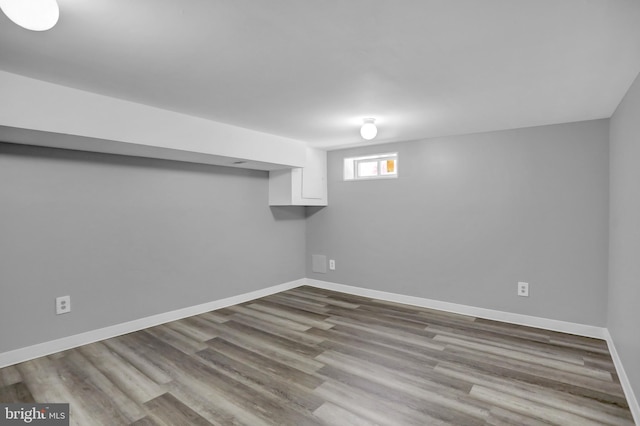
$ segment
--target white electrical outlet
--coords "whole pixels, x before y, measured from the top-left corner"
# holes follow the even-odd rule
[[[335,260],[331,259],[329,261],[329,269],[331,270],[335,270]]]
[[[518,282],[518,286],[517,291],[518,296],[527,297],[529,296],[529,284],[525,282]]]
[[[72,310],[71,309],[70,297],[68,294],[67,296],[63,296],[59,297],[56,298],[56,314],[58,315],[68,313]]]

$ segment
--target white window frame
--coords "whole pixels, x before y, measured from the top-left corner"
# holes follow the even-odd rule
[[[386,153],[380,154],[346,158],[344,159],[343,180],[348,181],[370,180],[383,179],[394,179],[398,177],[399,171],[398,166],[399,160],[397,152],[392,152],[390,153]],[[358,176],[358,164],[371,162],[375,160],[378,164],[378,174],[374,176]],[[381,163],[390,160],[394,160],[395,164],[395,173],[391,174],[381,174],[381,169],[380,167]]]

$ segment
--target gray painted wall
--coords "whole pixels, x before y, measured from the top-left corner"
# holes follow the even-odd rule
[[[634,83],[612,117],[610,124],[610,235],[608,313],[607,325],[637,398],[640,398],[640,288],[640,75]]]
[[[0,144],[0,352],[6,351],[131,320],[244,293],[304,277],[305,221],[303,208],[270,209],[268,205],[268,174],[262,172],[149,159]],[[61,316],[54,315],[54,297],[68,294],[72,296],[72,312]]]
[[[334,151],[328,155],[329,207],[310,211],[307,221],[307,277],[366,288],[492,309],[599,326],[604,326],[606,321],[608,224],[608,120],[593,121],[443,138]],[[342,181],[342,166],[344,157],[399,151],[399,178],[369,181]],[[336,261],[336,270],[324,274],[312,273],[310,264],[311,254],[324,254]],[[516,290],[517,281],[530,282],[530,298],[517,297]]]

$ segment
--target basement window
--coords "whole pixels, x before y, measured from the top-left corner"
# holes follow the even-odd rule
[[[398,175],[398,153],[387,153],[358,157],[344,158],[344,180],[363,180],[387,178],[396,178]]]

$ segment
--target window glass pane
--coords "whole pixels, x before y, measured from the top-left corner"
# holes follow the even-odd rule
[[[345,159],[344,164],[344,179],[346,180],[350,180],[355,179],[354,166],[354,159],[352,158],[348,158],[350,159]]]
[[[396,161],[393,159],[386,159],[388,160],[384,160],[380,161],[380,175],[395,175],[396,173]]]
[[[358,177],[373,177],[378,175],[378,161],[369,161],[365,162],[357,162]]]

